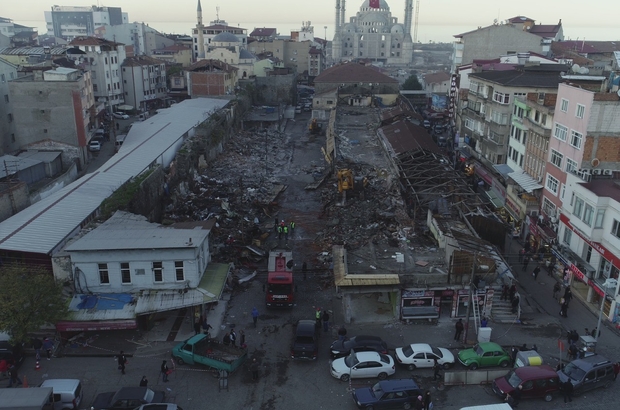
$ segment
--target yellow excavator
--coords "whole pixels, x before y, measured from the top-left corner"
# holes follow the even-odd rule
[[[320,134],[322,128],[320,122],[319,124],[316,118],[313,118],[310,123],[308,128],[311,134],[316,135],[316,134]]]

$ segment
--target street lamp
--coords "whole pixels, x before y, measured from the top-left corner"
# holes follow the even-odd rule
[[[594,338],[598,343],[598,337],[600,333],[600,329],[605,301],[607,293],[607,288],[617,288],[617,280],[612,278],[608,278],[601,286],[603,289],[604,295],[602,296],[601,307],[599,313],[598,322],[597,326],[595,330]]]

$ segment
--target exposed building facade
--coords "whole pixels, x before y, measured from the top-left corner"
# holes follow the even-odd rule
[[[175,45],[174,40],[168,38],[154,29],[143,23],[134,22],[130,23],[115,25],[111,25],[107,24],[99,27],[95,30],[95,36],[101,38],[118,43],[133,47],[133,55],[145,55],[152,56],[156,50]]]
[[[126,58],[121,65],[123,84],[125,105],[129,105],[142,111],[147,111],[152,103],[160,104],[155,100],[164,100],[167,95],[166,65],[163,61],[144,55]]]
[[[184,45],[179,44],[175,44],[161,49],[154,50],[151,55],[152,57],[156,58],[165,62],[169,65],[180,65],[183,67],[187,67],[191,65],[192,61],[192,52],[190,48]]]
[[[12,80],[17,78],[17,66],[12,64],[1,58],[0,59],[0,155],[7,154],[16,151],[19,147],[16,135],[16,124],[12,104],[12,98],[10,94],[9,83]]]
[[[63,38],[70,40],[77,37],[90,36],[94,35],[97,27],[105,25],[118,25],[128,23],[128,14],[123,12],[121,8],[117,7],[106,7],[92,6],[88,7],[70,6],[63,6],[53,5],[50,11],[44,12],[47,29],[47,34]]]
[[[388,3],[384,0],[365,0],[360,7],[359,11],[345,23],[345,17],[346,11],[345,0],[336,0],[335,33],[332,43],[332,57],[334,63],[358,59],[367,59],[392,65],[406,65],[411,63],[413,59],[413,42],[411,36],[411,27],[413,12],[413,0],[405,0],[405,16],[404,23],[399,23],[397,18],[392,16]]]
[[[217,96],[233,94],[235,88],[237,84],[237,78],[238,68],[218,60],[200,60],[185,70],[187,89],[188,95],[193,98],[212,96]]]

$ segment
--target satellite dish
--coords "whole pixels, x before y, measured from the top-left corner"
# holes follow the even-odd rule
[[[591,163],[592,167],[596,168],[600,163],[600,160],[597,158],[595,158],[591,160]]]
[[[582,74],[587,74],[589,73],[589,69],[586,67],[582,67],[579,69],[579,73]]]
[[[576,73],[579,72],[579,71],[581,67],[577,64],[573,64],[571,68],[572,71]]]
[[[618,97],[620,97],[620,88],[617,92]]]

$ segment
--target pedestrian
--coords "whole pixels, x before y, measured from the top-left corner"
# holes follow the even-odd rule
[[[514,298],[517,290],[516,285],[514,282],[510,287],[509,290],[509,294],[510,300],[511,302]]]
[[[522,271],[526,271],[530,261],[530,257],[527,255],[525,255],[523,259],[522,270]]]
[[[284,235],[285,237],[285,241],[289,240],[288,239],[288,236],[289,230],[288,226],[285,225],[283,228]]]
[[[556,372],[559,371],[563,371],[565,366],[566,365],[561,362],[556,366]]]
[[[572,398],[574,390],[574,387],[569,378],[568,380],[567,378],[566,382],[562,383],[561,388],[564,398],[564,403],[571,402],[572,402]]]
[[[277,234],[278,230],[278,218],[276,218],[278,217],[274,218],[274,229]]]
[[[511,349],[511,367],[515,367],[514,366],[516,362],[516,359],[519,351],[516,346],[512,346]]]
[[[424,405],[423,396],[419,395],[414,403],[414,409],[417,410],[424,410]]]
[[[600,330],[597,330],[596,326],[590,333],[591,336],[597,339],[598,339],[599,336],[600,338]],[[598,331],[598,336],[597,334]]]
[[[232,346],[236,347],[237,337],[236,333],[233,328],[230,332],[230,342]]]
[[[207,321],[206,317],[205,317],[202,322],[202,329],[204,334],[209,335],[209,330],[213,328]]]
[[[615,381],[617,377],[620,372],[620,362],[615,362],[613,365],[614,377],[614,381]]]
[[[563,272],[563,282],[564,286],[568,287],[569,285],[570,276],[570,272],[568,268],[565,268]]]
[[[291,221],[289,224],[289,226],[291,234],[295,234],[294,233],[295,226],[296,226],[294,221]]]
[[[567,318],[567,314],[568,304],[565,299],[561,306],[560,315],[562,317]]]
[[[522,387],[521,383],[520,385],[510,393],[511,398],[512,396],[512,401],[511,405],[514,409],[518,407],[521,398],[523,385]]]
[[[553,276],[553,272],[555,267],[556,262],[556,258],[554,254],[550,259],[547,260],[546,265],[547,272],[548,276]]]
[[[482,317],[481,322],[480,328],[481,327],[487,327],[488,323],[488,321],[486,317]]]
[[[229,346],[231,343],[231,339],[229,331],[228,333],[227,331],[223,338],[223,343],[225,346]]]
[[[148,387],[148,378],[147,380],[146,376],[142,376],[142,378],[139,384],[140,387]]]
[[[438,380],[436,379],[440,378],[440,369],[441,367],[437,359],[434,359],[433,370],[433,380]]]
[[[520,348],[519,350],[522,352],[528,351],[527,345],[525,342]]]
[[[570,301],[571,301],[573,297],[572,292],[570,288],[571,287],[567,287],[567,288],[565,291],[564,296],[565,302],[567,305],[567,307]]]
[[[240,337],[239,346],[244,349],[247,348],[246,341],[246,337],[244,331],[245,330],[240,330]]]
[[[525,253],[525,249],[523,248],[519,251],[518,258],[519,263],[522,263],[523,261],[523,260]]]
[[[320,307],[317,307],[315,313],[315,317],[316,325],[317,329],[320,328],[321,324],[322,312]]]
[[[456,322],[455,327],[455,334],[454,339],[455,341],[459,341],[461,334],[464,329],[464,325],[461,318]]]
[[[553,297],[556,301],[558,296],[561,290],[561,286],[559,282],[557,282],[554,284],[553,291]]]
[[[253,358],[251,363],[250,365],[250,369],[252,373],[252,380],[254,381],[258,380],[259,376],[259,365],[256,358]]]
[[[344,341],[346,338],[347,330],[343,324],[339,329],[338,332],[338,336],[340,341]]]
[[[424,398],[424,410],[431,410],[433,406],[432,407],[431,393],[428,389],[425,393]]]
[[[47,360],[50,360],[51,358],[54,347],[54,345],[53,341],[46,337],[45,337],[43,341],[43,348],[46,352],[47,356]]]
[[[8,374],[9,372],[9,383],[8,388],[12,388],[13,384],[19,385],[23,384],[19,377],[18,376],[17,368],[13,364],[9,369]]]
[[[540,272],[541,268],[540,269],[540,264],[537,264],[533,271],[533,276],[536,281],[537,279],[537,277]]]
[[[283,228],[282,226],[278,226],[277,229],[278,235],[278,239],[281,239],[282,237],[283,232]]]
[[[252,316],[254,327],[257,327],[257,322],[259,315],[258,309],[255,307],[253,307],[251,314]]]
[[[198,335],[201,331],[201,322],[199,317],[198,319],[196,319],[194,323],[194,327],[195,335]]]
[[[122,371],[120,372],[123,374],[125,374],[125,367],[127,363],[127,361],[126,356],[125,356],[123,351],[121,350],[118,356],[117,355],[118,369]]]
[[[170,371],[167,365],[167,360],[163,360],[163,361],[160,367],[160,372],[162,377],[162,381],[164,382],[168,382],[168,376],[170,373]]]
[[[512,310],[511,310],[513,314],[517,312],[520,301],[520,299],[518,295],[515,295],[515,296],[512,300],[511,304]]]
[[[324,312],[323,310],[322,318],[323,328],[324,332],[328,332],[329,328],[329,321],[330,317],[328,312],[326,309]]]
[[[32,342],[33,350],[34,348],[35,352],[36,361],[40,361],[41,357],[42,356],[40,356],[43,345],[42,341],[39,338],[35,337]]]
[[[502,292],[500,300],[508,300],[509,290],[509,286],[506,284],[505,283],[502,287]]]

